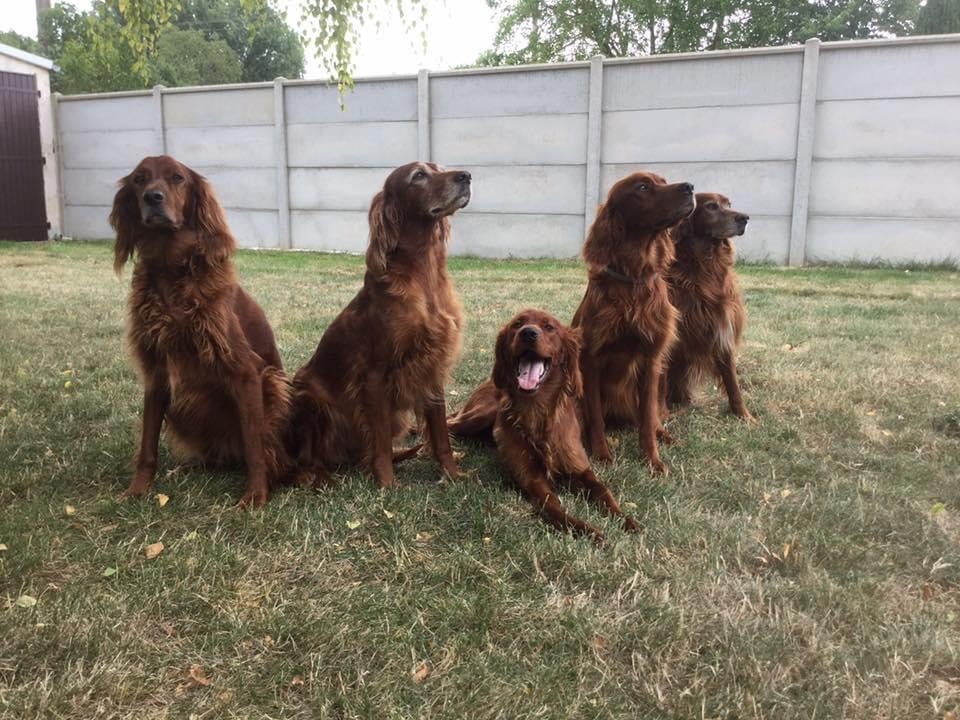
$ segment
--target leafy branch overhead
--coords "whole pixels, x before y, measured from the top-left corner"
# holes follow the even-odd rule
[[[302,36],[305,42],[313,45],[321,66],[341,92],[353,86],[354,57],[361,31],[365,28],[371,27],[379,32],[382,28],[382,12],[393,6],[405,27],[410,32],[420,29],[422,42],[426,45],[425,26],[427,8],[424,0],[302,0],[301,5]]]

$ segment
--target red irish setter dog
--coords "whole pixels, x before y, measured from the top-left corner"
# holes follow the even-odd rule
[[[460,414],[451,420],[450,427],[455,434],[473,436],[488,433],[491,403],[495,403],[493,433],[499,453],[516,484],[547,522],[558,528],[592,536],[599,541],[604,540],[600,530],[565,511],[557,496],[555,483],[563,481],[580,490],[611,515],[622,517],[625,528],[631,532],[639,529],[634,520],[625,516],[611,492],[595,477],[583,446],[578,405],[582,392],[579,364],[580,348],[579,332],[565,328],[554,316],[539,310],[528,309],[521,312],[503,327],[497,337],[492,382],[485,382],[469,400]]]
[[[446,430],[444,385],[461,348],[462,310],[446,267],[447,244],[450,233],[449,216],[469,203],[472,177],[464,170],[446,170],[432,163],[414,162],[392,171],[369,209],[370,240],[366,256],[367,268],[362,289],[326,330],[311,360],[295,376],[295,414],[291,428],[291,446],[297,447],[300,484],[316,484],[325,481],[330,466],[363,461],[383,488],[394,483],[392,441],[408,432],[411,412],[424,419],[424,436],[446,474],[459,475]]]
[[[664,391],[671,403],[688,404],[695,389],[705,376],[718,377],[725,391],[731,412],[748,422],[753,420],[744,403],[736,373],[735,354],[741,338],[746,314],[734,269],[735,249],[731,238],[744,233],[750,216],[732,209],[729,199],[720,194],[698,193],[696,197],[696,211],[673,230],[676,257],[667,276],[671,301],[680,312],[677,342],[671,353]]]
[[[673,260],[674,247],[669,230],[694,210],[693,186],[686,182],[670,184],[656,174],[639,172],[622,179],[612,187],[589,232],[582,254],[588,266],[588,283],[585,295],[573,318],[573,327],[582,329],[583,345],[581,360],[584,388],[584,417],[588,448],[593,456],[604,461],[612,460],[605,433],[606,422],[624,422],[638,427],[640,447],[655,472],[666,473],[657,445],[658,436],[667,437],[660,423],[660,384],[668,353],[675,339],[677,312],[670,302],[664,275]]]
[[[259,506],[267,502],[270,484],[282,478],[286,463],[282,437],[291,405],[291,393],[269,324],[259,305],[238,285],[232,261],[235,244],[220,206],[206,180],[170,156],[146,157],[120,184],[109,219],[116,232],[115,270],[119,273],[130,258],[135,261],[129,305],[128,341],[142,374],[145,389],[142,435],[133,479],[123,497],[145,495],[156,472],[159,436],[164,420],[172,443],[188,456],[215,465],[245,463],[248,483],[239,506]]]

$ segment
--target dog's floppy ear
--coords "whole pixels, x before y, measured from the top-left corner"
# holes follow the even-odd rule
[[[235,241],[229,229],[223,209],[208,181],[201,175],[190,169],[191,184],[192,222],[198,233],[204,252],[210,261],[222,261],[231,254],[235,246]]]
[[[562,353],[561,368],[564,379],[563,389],[566,394],[575,397],[582,397],[583,393],[582,378],[579,362],[582,342],[582,334],[580,328],[572,328],[562,327]]]
[[[608,201],[600,206],[596,218],[591,227],[583,249],[583,258],[588,265],[594,267],[606,267],[612,263],[616,247],[625,241],[625,232],[622,220]]]
[[[366,258],[366,267],[377,275],[386,272],[389,254],[398,246],[401,221],[401,216],[396,204],[386,197],[384,191],[380,191],[373,198],[368,215],[368,219],[370,235]]]
[[[514,364],[511,352],[512,324],[508,324],[499,331],[496,343],[494,365],[492,373],[492,379],[496,387],[505,391],[509,391],[514,377]]]
[[[132,257],[136,248],[136,236],[137,228],[140,222],[140,210],[135,190],[132,184],[131,176],[126,176],[118,182],[119,188],[114,198],[109,220],[111,226],[115,231],[117,235],[114,248],[114,271],[119,274],[128,260]]]

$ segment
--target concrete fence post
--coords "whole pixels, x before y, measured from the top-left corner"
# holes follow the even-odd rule
[[[64,176],[63,149],[61,134],[61,103],[62,93],[53,91],[52,96],[53,130],[53,149],[57,170],[57,196],[59,216],[59,227],[51,227],[54,240],[68,235],[66,226],[65,207],[65,190],[66,184]]]
[[[602,135],[603,60],[603,56],[593,56],[590,61],[588,108],[584,211],[584,232],[586,236],[595,217],[600,198],[601,151]]]
[[[806,41],[804,48],[797,135],[795,171],[791,227],[788,256],[788,266],[802,266],[806,259],[806,242],[814,140],[815,132],[820,41],[816,37]]]
[[[418,134],[418,159],[422,161],[431,161],[431,134],[430,127],[429,72],[426,68],[418,71],[417,84]]]
[[[289,175],[287,149],[287,128],[285,114],[285,78],[277,77],[273,82],[274,116],[273,130],[275,163],[276,167],[276,186],[278,217],[278,248],[283,249],[291,249],[292,245],[291,228],[291,213],[289,199]]]
[[[158,154],[166,154],[166,149],[165,126],[163,104],[163,96],[164,86],[158,84],[153,87],[152,92],[154,111],[154,123],[155,145],[158,149]]]

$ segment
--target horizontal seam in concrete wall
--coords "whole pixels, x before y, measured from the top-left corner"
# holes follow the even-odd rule
[[[498,163],[482,163],[470,162],[462,164],[471,168],[505,168],[528,167],[570,167],[585,166],[585,162],[554,162],[520,162]],[[290,170],[330,170],[385,169],[387,174],[395,168],[379,165],[365,165],[355,164],[314,166],[310,165],[292,165],[288,166]],[[438,158],[437,162],[445,164],[442,158]]]
[[[872,215],[811,212],[809,218],[825,218],[836,219],[859,220],[902,221],[935,221],[956,222],[960,217],[960,213],[956,216],[910,215]]]
[[[360,125],[399,124],[417,125],[417,121],[416,116],[412,118],[390,119],[362,120],[324,121],[310,122],[288,122],[286,127],[317,126],[350,126],[352,127]]]
[[[259,212],[269,212],[274,213],[278,212],[278,207],[250,207],[231,205],[225,205],[221,203],[222,209],[229,210]],[[65,203],[65,208],[102,208],[109,211],[110,205],[79,203],[69,203]]]
[[[561,117],[583,115],[587,115],[587,109],[582,110],[562,111],[537,111],[526,113],[494,114],[492,115],[453,115],[431,116],[431,122],[446,120],[479,120],[503,118],[549,117],[559,116]]]
[[[473,211],[466,209],[461,213],[472,216],[492,216],[496,217],[511,216],[539,216],[570,217],[579,219],[583,219],[583,211],[567,213],[530,211],[515,211],[517,210],[503,211],[492,210],[486,211]]]
[[[770,163],[782,164],[795,162],[794,158],[781,159],[777,158],[763,158],[761,159],[717,159],[658,161],[652,161],[648,163],[627,161],[623,162],[602,162],[600,166],[611,167],[621,166],[656,165],[702,165],[731,164],[747,164]]]
[[[667,105],[651,107],[613,107],[603,106],[603,113],[618,112],[632,112],[644,110],[652,111],[657,110],[686,109],[708,108],[731,107],[751,107],[785,105],[791,105],[799,103],[799,96],[794,100],[787,100],[776,102],[699,102],[691,104],[687,104]]]
[[[745,103],[725,105],[698,105],[680,108],[654,107],[640,108],[632,109],[604,110],[604,116],[617,113],[648,113],[665,111],[673,109],[713,109],[718,107],[731,108],[737,108],[742,107],[746,108],[759,107],[791,107],[799,104],[799,99],[795,101],[789,101],[758,103],[753,104]]]
[[[272,127],[275,125],[271,122],[258,122],[254,123],[213,124],[206,125],[182,124],[167,124],[164,129],[167,134],[172,130],[191,129],[222,129],[256,127]]]
[[[916,155],[906,156],[879,156],[873,155],[867,156],[849,155],[838,155],[826,157],[822,156],[814,155],[813,160],[821,163],[858,161],[859,162],[920,162],[953,161],[960,160],[960,155],[948,155],[941,154],[925,156]]]
[[[939,95],[908,95],[874,96],[855,96],[840,98],[817,98],[817,105],[828,104],[859,103],[867,102],[895,100],[918,100],[920,101],[932,99],[960,98],[960,94],[954,93]]]
[[[502,119],[518,118],[541,117],[550,117],[559,116],[563,117],[572,116],[587,116],[587,109],[571,112],[541,112],[482,115],[446,116],[439,117],[435,116],[431,116],[431,122],[443,120],[479,120]]]
[[[110,135],[121,132],[135,132],[152,131],[155,129],[151,126],[149,127],[135,127],[113,128],[102,128],[87,130],[64,130],[62,133],[63,136],[76,135],[101,134]]]

